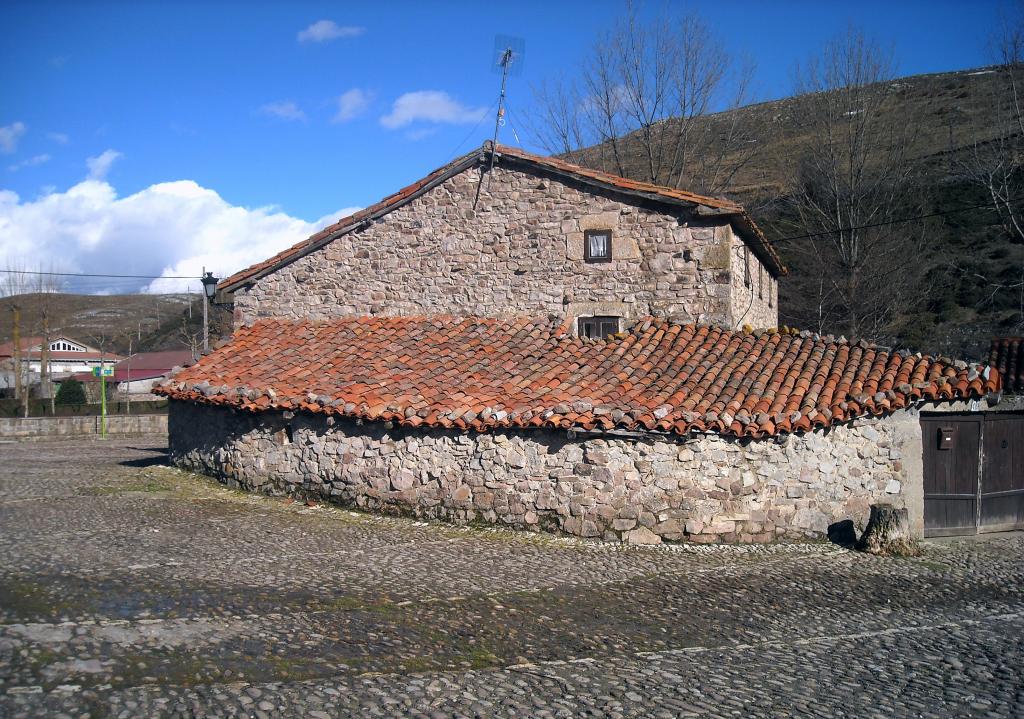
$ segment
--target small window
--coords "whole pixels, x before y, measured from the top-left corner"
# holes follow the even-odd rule
[[[609,316],[596,316],[594,317],[580,317],[578,320],[578,332],[581,337],[592,338],[604,338],[615,333],[619,332],[619,317]]]
[[[610,230],[587,230],[584,234],[584,259],[588,262],[610,262],[612,259],[612,239]]]
[[[744,286],[748,288],[751,286],[751,278],[749,260],[749,248],[744,247],[743,255],[744,267]]]

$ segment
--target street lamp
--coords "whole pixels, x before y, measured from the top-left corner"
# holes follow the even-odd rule
[[[203,287],[205,298],[203,305],[203,349],[204,353],[209,352],[208,312],[208,305],[213,299],[216,293],[216,288],[219,281],[211,272],[206,272],[204,266],[201,280]]]

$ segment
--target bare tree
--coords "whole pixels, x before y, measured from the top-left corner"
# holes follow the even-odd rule
[[[910,123],[901,122],[899,113],[885,110],[891,100],[889,83],[895,76],[890,54],[853,27],[827,44],[821,54],[797,70],[797,92],[805,95],[794,130],[814,138],[813,142],[802,144],[789,178],[788,208],[791,221],[785,229],[796,237],[784,248],[795,267],[790,283],[789,321],[821,331],[876,338],[891,336],[895,324],[923,300],[923,280],[927,267],[924,250],[925,230],[923,224],[901,222],[903,218],[921,213],[922,201],[917,197],[915,178],[917,167],[907,154],[912,140]]]
[[[28,342],[25,347],[26,357],[18,363],[20,381],[18,389],[27,417],[29,396],[32,384],[32,374],[29,370],[32,348],[39,344],[39,396],[48,397],[53,400],[51,367],[49,360],[49,343],[51,339],[52,320],[56,317],[58,308],[57,297],[64,286],[54,271],[53,265],[38,264],[35,270],[28,269],[30,265],[26,261],[8,257],[5,263],[4,271],[0,273],[0,296],[18,297],[20,327],[19,332],[28,338],[39,337],[38,341]]]
[[[994,124],[995,130],[991,137],[975,142],[969,159],[961,165],[963,174],[985,192],[1007,235],[1016,243],[1024,243],[1024,96],[1024,16],[1007,21],[995,39],[997,65],[995,69],[1000,81],[994,85],[995,92],[990,99],[986,120]]]
[[[11,297],[32,292],[31,281],[32,275],[28,272],[26,263],[18,258],[7,258],[4,264],[3,270],[0,274],[0,296]]]
[[[1007,257],[995,266],[984,268],[973,265],[954,268],[962,275],[971,275],[984,290],[978,302],[979,307],[1013,307],[1013,317],[1004,318],[1003,331],[1018,332],[1024,329],[1024,264],[1021,260],[1020,245],[1024,245],[1024,96],[1024,8],[1019,7],[1015,16],[1006,18],[992,40],[996,65],[993,70],[999,80],[991,86],[993,91],[986,103],[988,110],[981,119],[987,125],[975,130],[976,140],[963,160],[957,164],[957,174],[980,191],[999,222],[1005,237],[1013,247],[1007,248]]]
[[[178,331],[178,338],[183,341],[191,352],[194,360],[200,356],[200,347],[202,343],[202,332],[201,327],[197,328],[190,323],[187,317],[183,316],[181,326]]]
[[[617,174],[668,186],[681,186],[711,194],[729,189],[737,171],[751,159],[754,146],[737,117],[716,119],[711,113],[745,104],[752,67],[748,65],[737,71],[734,63],[699,15],[691,13],[644,23],[631,6],[625,18],[597,41],[575,77],[547,81],[534,88],[530,124],[537,141],[546,151]]]
[[[581,107],[583,101],[575,81],[561,77],[551,80],[545,80],[533,88],[534,110],[530,118],[531,128],[539,143],[548,152],[565,157],[569,161],[579,164],[584,161],[578,151],[584,148],[588,137],[584,127],[584,119]]]

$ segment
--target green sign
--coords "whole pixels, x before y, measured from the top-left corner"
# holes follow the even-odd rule
[[[113,376],[113,368],[104,368],[96,367],[92,369],[92,375],[95,377],[109,377]]]

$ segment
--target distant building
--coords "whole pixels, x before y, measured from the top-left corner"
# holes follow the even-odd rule
[[[154,381],[166,379],[174,368],[191,364],[195,358],[190,350],[170,350],[135,354],[118,362],[114,367],[112,377],[107,378],[107,382],[116,383],[118,392],[131,395],[150,394]],[[90,373],[75,374],[74,379],[85,382],[99,380]]]
[[[112,367],[123,358],[109,351],[103,351],[66,336],[57,336],[49,341],[49,350],[47,359],[51,376],[54,380],[59,380],[78,372],[90,372],[97,367]],[[28,385],[38,382],[41,372],[44,337],[27,337],[20,340],[20,370]],[[6,371],[0,379],[0,384],[14,386],[14,342],[0,343],[0,364]]]

